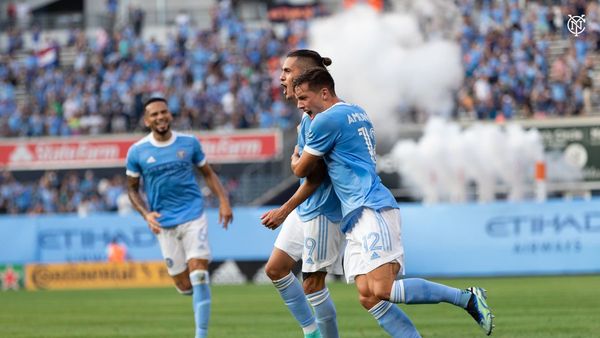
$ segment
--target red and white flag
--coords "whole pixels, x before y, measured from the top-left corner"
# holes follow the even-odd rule
[[[50,47],[43,49],[39,50],[36,54],[39,67],[45,67],[56,63],[58,59],[58,50],[54,47]]]

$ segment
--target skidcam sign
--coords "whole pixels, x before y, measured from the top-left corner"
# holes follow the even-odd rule
[[[87,137],[69,138],[62,139],[58,138],[20,139],[5,139],[0,142],[0,169],[17,170],[34,170],[115,167],[124,166],[128,148],[144,136],[138,135],[133,136]],[[197,135],[210,163],[216,163],[261,162],[277,158],[281,155],[282,139],[280,131],[276,130],[223,134],[207,134]]]

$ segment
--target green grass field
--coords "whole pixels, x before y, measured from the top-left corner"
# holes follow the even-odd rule
[[[156,289],[14,292],[0,292],[0,337],[20,338],[62,337],[146,337],[194,337],[191,298],[178,295],[174,288]],[[600,337],[600,276],[571,276],[564,277],[453,279],[437,281],[461,288],[476,284],[488,289],[488,300],[497,318],[494,337]],[[213,303],[209,337],[271,338],[302,337],[301,332],[271,285],[247,285],[243,286],[213,286]],[[447,304],[402,306],[424,337],[483,337],[483,333],[466,312]],[[341,337],[386,337],[373,318],[359,306],[354,286],[334,282],[329,286],[337,308]]]

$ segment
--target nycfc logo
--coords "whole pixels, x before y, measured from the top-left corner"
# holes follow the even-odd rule
[[[585,16],[586,15],[576,16],[569,15],[569,19],[567,23],[567,27],[570,33],[571,32],[576,37],[577,37],[582,33],[585,31],[585,25],[586,21]]]

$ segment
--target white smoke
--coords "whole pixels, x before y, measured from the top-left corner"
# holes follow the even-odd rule
[[[517,201],[531,197],[533,189],[535,164],[541,161],[546,162],[549,181],[566,181],[581,178],[581,171],[567,163],[563,158],[559,158],[554,154],[544,154],[541,136],[536,129],[525,130],[518,124],[500,125],[477,123],[463,130],[457,123],[438,118],[431,118],[425,127],[423,136],[419,141],[405,140],[396,143],[389,155],[394,166],[409,186],[413,188],[416,196],[421,197],[425,203],[448,202],[463,202],[469,200],[468,191],[471,184],[475,184],[477,200],[481,202],[493,201],[497,193],[506,193],[508,200]]]
[[[460,202],[470,199],[471,186],[475,186],[477,199],[482,202],[493,201],[498,193],[506,194],[509,200],[520,200],[529,196],[534,179],[535,161],[546,161],[548,181],[565,180],[581,176],[581,172],[570,166],[561,158],[544,154],[540,134],[535,130],[526,131],[515,123],[502,127],[491,124],[475,124],[463,130],[458,124],[446,122],[453,109],[455,100],[454,94],[461,86],[463,79],[460,48],[456,42],[456,34],[460,28],[461,14],[452,0],[394,0],[395,12],[379,14],[369,7],[357,5],[347,11],[312,22],[309,32],[309,47],[334,60],[330,69],[335,80],[337,94],[343,99],[364,107],[374,123],[379,141],[398,138],[398,123],[414,118],[407,115],[416,112],[417,122],[426,122],[430,116],[436,117],[427,122],[422,139],[417,142],[408,140],[398,142],[387,156],[405,181],[424,202],[431,203],[446,201]]]
[[[432,27],[437,25],[423,23],[424,18],[443,9],[433,1],[419,1],[420,5],[403,9],[403,12],[379,13],[367,6],[357,5],[347,11],[323,19],[312,21],[309,32],[309,47],[318,51],[321,55],[331,57],[333,61],[330,69],[335,80],[337,93],[343,99],[363,106],[371,117],[380,138],[387,136],[397,137],[397,124],[412,110],[419,111],[423,122],[430,115],[450,116],[454,103],[453,93],[460,87],[463,77],[459,45],[449,37],[445,38],[442,34],[433,34],[446,28],[440,26],[438,31],[431,32]]]

